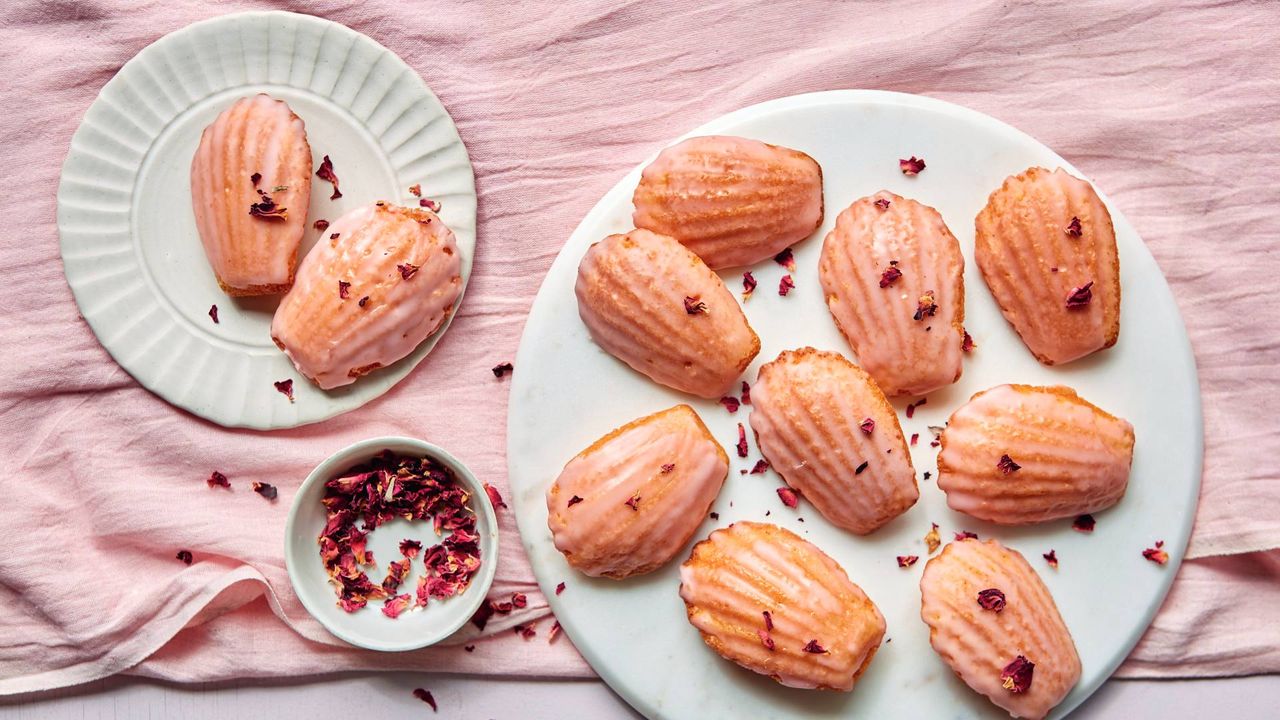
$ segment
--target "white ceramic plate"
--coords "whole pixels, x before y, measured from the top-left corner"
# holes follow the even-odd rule
[[[383,437],[360,441],[339,451],[317,466],[308,476],[295,495],[286,524],[285,559],[291,584],[306,610],[336,636],[355,645],[380,651],[405,651],[432,645],[449,637],[465,625],[485,599],[495,575],[498,555],[498,528],[495,512],[481,483],[467,467],[442,448],[420,440],[400,437]],[[432,600],[425,609],[408,609],[396,619],[386,618],[381,611],[382,601],[374,601],[354,613],[347,613],[336,604],[336,597],[319,554],[317,539],[328,520],[322,501],[325,483],[387,449],[404,456],[432,456],[452,470],[459,483],[471,494],[471,506],[476,515],[482,563],[470,586],[462,594],[443,600]],[[390,561],[400,559],[399,542],[405,539],[418,539],[425,550],[441,541],[429,523],[395,519],[370,532],[367,545],[380,565],[369,577],[375,584],[382,581]],[[413,561],[400,593],[413,593],[422,570],[422,555]],[[468,628],[457,641],[476,634]]]
[[[324,154],[332,157],[344,197],[332,202],[330,184],[314,177],[303,254],[321,234],[309,226],[316,219],[334,220],[349,209],[378,199],[416,205],[407,188],[419,182],[425,195],[442,202],[441,218],[454,230],[462,253],[464,290],[470,272],[476,237],[476,201],[472,165],[451,118],[420,76],[386,48],[349,28],[311,16],[280,12],[250,12],[206,20],[161,38],[134,57],[104,87],[75,134],[61,175],[57,216],[65,273],[82,313],[106,349],[143,386],[173,404],[222,425],[274,429],[316,422],[355,408],[386,392],[430,352],[448,324],[403,360],[335,391],[322,391],[303,378],[271,341],[269,325],[279,297],[230,298],[219,289],[203,252],[191,207],[189,169],[202,130],[238,98],[264,91],[287,102],[305,122],[316,168]],[[274,389],[273,382],[294,377],[295,404]],[[216,303],[220,322],[214,325],[207,312]]]
[[[922,434],[912,454],[918,472],[937,471],[928,425],[938,425],[975,392],[1000,383],[1066,384],[1135,425],[1137,441],[1129,491],[1120,504],[1099,514],[1093,535],[1075,533],[1066,520],[1020,529],[998,528],[949,511],[933,480],[921,481],[921,500],[903,516],[866,538],[831,527],[807,502],[794,512],[782,506],[773,490],[782,483],[776,474],[740,475],[760,457],[753,442],[749,459],[738,459],[732,448],[748,407],[731,416],[717,403],[693,399],[654,384],[594,346],[577,314],[574,286],[577,264],[590,243],[630,228],[631,197],[640,169],[630,172],[586,216],[557,258],[539,292],[524,331],[510,400],[508,462],[521,536],[540,584],[565,630],[598,673],[635,708],[653,718],[836,717],[919,718],[1008,717],[1003,711],[968,690],[930,649],[917,586],[927,554],[922,538],[935,521],[947,539],[959,528],[998,538],[1024,554],[1049,585],[1078,646],[1084,676],[1054,714],[1061,717],[1091,694],[1117,667],[1145,630],[1169,588],[1190,532],[1201,472],[1202,426],[1195,362],[1177,308],[1161,273],[1132,226],[1109,203],[1119,242],[1123,287],[1122,330],[1116,347],[1065,367],[1048,369],[1035,361],[999,313],[973,262],[973,218],[1005,177],[1033,165],[1078,170],[1029,136],[979,113],[933,99],[883,92],[835,91],[779,99],[731,113],[690,134],[738,134],[799,149],[815,157],[824,169],[827,218],[817,234],[795,246],[797,289],[784,299],[776,291],[783,269],[769,260],[753,268],[760,287],[744,308],[764,347],[743,378],[754,381],[758,367],[785,349],[809,345],[851,354],[822,300],[817,271],[820,247],[838,212],[855,199],[884,188],[937,207],[962,245],[966,259],[967,326],[978,344],[958,385],[933,393],[910,421],[901,416],[905,432]],[[653,574],[624,581],[594,580],[573,572],[553,546],[546,523],[545,490],[572,456],[617,425],[680,402],[693,404],[734,460],[728,480],[696,540],[739,519],[766,519],[796,531],[835,558],[878,605],[888,622],[888,639],[851,694],[791,690],[723,660],[708,649],[687,621],[678,590],[678,560]],[[1174,559],[1164,568],[1144,560],[1140,552],[1160,538]],[[902,176],[897,160],[912,155],[925,158],[929,167],[916,178]],[[742,268],[721,273],[729,287],[740,293]],[[895,555],[920,555],[911,569],[897,568]],[[1061,568],[1050,570],[1040,555],[1054,548]],[[552,591],[560,580],[568,585],[562,596]]]

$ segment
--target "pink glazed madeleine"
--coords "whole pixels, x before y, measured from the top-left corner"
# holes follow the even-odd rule
[[[221,288],[233,297],[287,292],[293,282],[298,249],[304,232],[310,195],[310,173],[311,153],[303,121],[282,101],[260,94],[238,100],[205,129],[191,165],[191,189],[196,225],[208,259]]]
[[[937,484],[946,494],[951,509],[991,522],[1003,524],[1027,524],[1090,513],[1110,507],[1122,498],[1127,488],[1135,440],[1133,425],[1104,411],[1079,397],[1072,388],[1002,385],[977,394],[953,413],[940,437]]]
[[[333,222],[299,267],[296,283],[277,308],[272,324],[272,338],[303,374],[324,390],[350,384],[362,375],[402,359],[442,326],[454,309],[462,288],[460,255],[452,231],[429,210],[399,207],[380,202],[356,208]]]
[[[1014,716],[1039,720],[1057,706],[1081,677],[1081,664],[1074,642],[1047,587],[1021,554],[993,540],[966,539],[949,543],[940,554],[929,560],[919,583],[922,597],[921,616],[930,629],[930,642],[935,651],[968,686]]]
[[[751,387],[752,405],[750,421],[760,449],[775,471],[834,524],[857,534],[869,534],[910,508],[919,497],[914,468],[894,410],[868,374],[837,353],[806,348],[781,353],[777,359],[761,367],[757,382]]]
[[[887,624],[877,607],[834,560],[812,544],[786,529],[764,523],[738,522],[714,532],[695,546],[688,560],[680,567],[681,593],[690,623],[701,632],[704,642],[724,658],[791,688],[849,691],[874,658],[884,636]]]
[[[570,565],[586,575],[619,579],[650,572],[667,563],[686,545],[707,514],[727,476],[729,458],[691,407],[684,404],[627,423],[601,438],[570,461],[547,491],[548,524],[556,546]]]
[[[813,158],[799,151],[741,137],[725,136],[693,137],[663,150],[644,170],[633,198],[635,207],[634,226],[674,237],[715,269],[752,264],[771,257],[815,232],[823,218],[823,188],[821,168]]]
[[[958,242],[935,209],[908,198],[884,191],[859,199],[838,215],[834,229],[824,239],[819,267],[822,287],[831,315],[858,357],[859,365],[871,375],[887,396],[922,395],[955,382],[961,375],[964,338],[964,262]]]
[[[612,235],[591,246],[581,261],[575,288],[580,316],[595,342],[603,349],[656,382],[703,398],[717,398],[727,393],[758,352],[761,344],[733,294],[704,262],[674,239],[645,230],[634,230],[624,235]]]

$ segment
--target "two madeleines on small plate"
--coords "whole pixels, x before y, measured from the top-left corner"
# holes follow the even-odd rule
[[[855,201],[839,214],[821,249],[820,280],[831,315],[859,361],[811,348],[788,350],[763,366],[750,390],[750,424],[764,458],[788,485],[779,492],[803,495],[830,523],[859,536],[873,532],[914,505],[919,494],[909,449],[888,396],[920,395],[958,381],[970,339],[964,329],[963,259],[958,242],[934,208],[883,190]],[[716,399],[729,392],[760,350],[760,340],[715,270],[767,260],[814,233],[824,216],[822,168],[807,154],[742,137],[694,137],[664,150],[643,172],[634,196],[634,230],[593,244],[580,262],[576,288],[580,316],[597,345],[657,383],[697,397]],[[681,591],[689,620],[711,649],[727,659],[791,687],[850,691],[881,645],[886,628],[882,613],[839,564],[813,544],[776,525],[742,521],[710,533],[680,567]],[[995,524],[1022,525],[1092,513],[1117,503],[1127,488],[1134,443],[1133,427],[1061,386],[1002,385],[979,393],[953,413],[941,434],[937,481],[952,509]],[[1033,355],[1047,366],[1068,362],[1115,344],[1119,328],[1120,285],[1116,239],[1108,211],[1090,184],[1063,171],[1032,168],[1003,182],[976,218],[976,259],[982,276],[1006,317]],[[548,521],[555,545],[571,566],[587,575],[623,579],[663,567],[691,540],[726,480],[730,459],[692,408],[682,404],[633,421],[604,436],[571,460],[547,492]],[[1060,702],[1081,676],[1077,649],[1046,586],[1022,555],[994,541],[965,536],[928,561],[921,580],[922,610],[933,648],[967,685],[1016,717],[1041,718]]]

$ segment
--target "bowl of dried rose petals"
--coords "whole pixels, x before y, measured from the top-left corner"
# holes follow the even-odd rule
[[[383,651],[405,651],[436,644],[461,628],[483,602],[494,576],[498,545],[497,519],[485,488],[465,465],[441,448],[423,441],[404,437],[384,437],[357,442],[331,456],[312,471],[297,492],[287,521],[285,559],[292,586],[306,609],[334,635],[356,646]]]

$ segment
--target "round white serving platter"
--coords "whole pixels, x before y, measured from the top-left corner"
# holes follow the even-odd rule
[[[784,269],[771,261],[720,273],[728,286],[740,295],[743,270],[752,269],[760,287],[744,307],[763,349],[743,378],[754,383],[758,367],[785,349],[808,345],[852,355],[825,307],[816,271],[822,239],[851,201],[884,188],[936,207],[960,242],[966,259],[966,325],[977,343],[958,384],[930,394],[911,420],[905,418],[906,399],[895,402],[906,435],[921,434],[912,456],[919,475],[931,471],[915,507],[871,536],[858,537],[833,527],[807,501],[791,511],[776,496],[777,474],[742,475],[761,457],[752,440],[749,458],[736,458],[737,422],[747,423],[747,406],[731,416],[720,404],[683,395],[651,382],[593,344],[577,313],[574,284],[578,262],[591,243],[631,228],[631,196],[641,169],[631,171],[589,211],[553,264],[533,305],[519,350],[510,401],[508,459],[514,506],[524,544],[541,587],[564,629],[601,677],[631,705],[650,718],[740,718],[835,717],[934,718],[1008,717],[1005,712],[969,690],[932,651],[920,613],[919,578],[929,554],[922,539],[934,521],[947,541],[961,529],[996,538],[1023,553],[1049,586],[1080,651],[1084,676],[1052,715],[1061,718],[1095,691],[1134,647],[1167,594],[1190,534],[1201,476],[1202,420],[1194,359],[1184,327],[1164,277],[1132,225],[1108,202],[1117,233],[1123,284],[1121,330],[1117,346],[1060,368],[1043,367],[1033,358],[1000,314],[973,261],[974,217],[1005,177],[1035,165],[1080,172],[1035,139],[985,115],[935,99],[894,93],[844,90],[782,98],[730,113],[689,134],[738,134],[803,150],[823,165],[827,216],[818,232],[795,246],[796,288],[787,298],[776,293]],[[678,403],[692,404],[733,459],[727,482],[694,541],[737,520],[766,520],[790,528],[833,556],[878,605],[888,622],[887,641],[850,694],[790,689],[719,658],[688,623],[679,593],[678,567],[688,549],[658,572],[624,581],[588,578],[571,569],[551,543],[544,494],[568,459],[620,424]],[[930,431],[975,392],[1006,382],[1070,385],[1094,403],[1133,422],[1137,438],[1129,490],[1118,506],[1096,514],[1098,528],[1090,535],[1074,532],[1069,519],[1024,528],[1002,528],[949,511],[936,482],[936,453]],[[913,155],[926,159],[927,169],[914,178],[902,175],[897,160]],[[1173,558],[1160,567],[1141,555],[1159,539]],[[898,568],[897,555],[920,555],[915,567]],[[1061,562],[1054,571],[1041,556],[1052,548]]]
[[[317,218],[332,221],[354,207],[376,200],[417,205],[407,188],[420,183],[424,195],[442,203],[440,216],[454,232],[461,252],[464,289],[470,274],[476,239],[476,202],[474,177],[468,154],[448,113],[419,75],[386,47],[344,26],[312,16],[283,12],[247,12],[202,21],[161,38],[134,57],[103,88],[75,133],[62,171],[57,216],[65,273],[82,314],[106,349],[144,387],[178,407],[224,426],[276,429],[320,421],[358,407],[379,396],[407,375],[435,346],[449,322],[404,359],[340,389],[324,392],[305,379],[273,343],[268,329],[279,297],[231,298],[220,290],[205,256],[195,224],[190,195],[190,163],[203,129],[236,99],[261,92],[286,101],[305,122],[315,169],[325,154],[333,161],[344,197],[330,201],[332,186],[314,175],[302,256],[322,233],[310,226]],[[295,402],[276,391],[272,383],[293,377]],[[219,324],[209,318],[210,306],[217,304]]]

